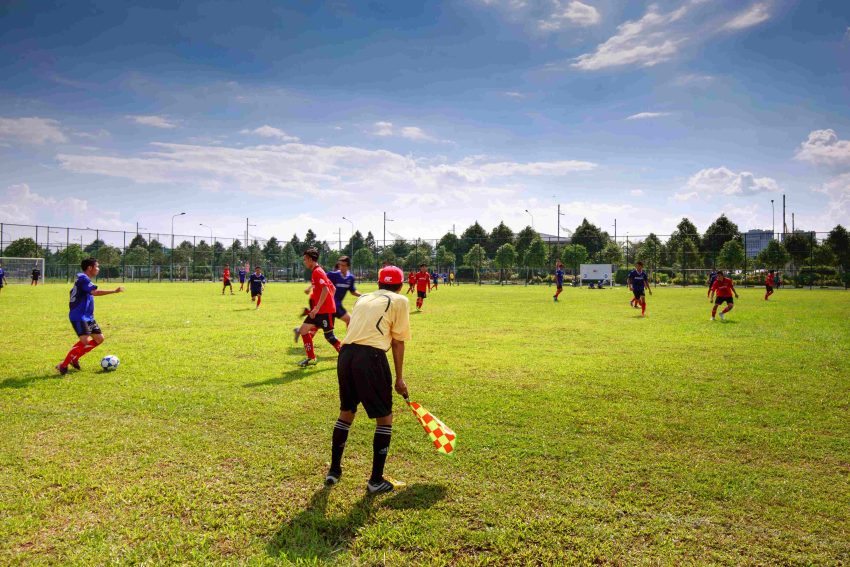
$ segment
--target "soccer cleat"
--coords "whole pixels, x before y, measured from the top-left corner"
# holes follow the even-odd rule
[[[58,372],[62,375],[66,375],[68,371],[68,367],[67,366],[63,366],[60,364],[55,367]]]
[[[715,316],[712,316],[710,320],[713,321],[715,321]]]
[[[553,299],[556,303],[558,300],[557,296],[553,296]]]
[[[721,312],[719,315],[721,321],[725,321],[725,314]]]
[[[397,483],[394,483],[382,478],[379,482],[374,482],[370,480],[367,484],[367,490],[370,495],[374,495],[393,491]]]
[[[81,370],[81,367],[79,363],[79,359],[75,359],[70,362],[70,365],[77,370]]]
[[[325,482],[325,486],[332,486],[336,485],[339,481],[342,475],[342,470],[329,470],[326,475]]]
[[[300,335],[299,328],[297,327],[293,329],[294,333],[294,340],[297,345]]]
[[[317,365],[317,359],[315,358],[305,358],[305,359],[299,362],[298,365],[300,367],[305,368],[309,366],[313,366]]]

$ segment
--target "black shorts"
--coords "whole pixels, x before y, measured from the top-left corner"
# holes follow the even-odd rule
[[[426,297],[426,292],[424,291],[418,291],[417,289],[417,297],[420,298],[425,299]]]
[[[558,291],[562,291],[563,287],[563,285],[561,282],[560,284],[556,284],[556,288]]]
[[[336,308],[336,311],[334,315],[335,318],[338,319],[342,318],[343,316],[347,314],[347,311],[342,304],[338,304]]]
[[[262,294],[262,290],[257,291],[251,290],[251,295],[252,299],[258,296],[261,296]]]
[[[382,350],[364,345],[348,344],[342,346],[339,356],[337,369],[341,411],[356,412],[358,404],[362,404],[371,420],[392,414],[392,376],[386,355]]]
[[[645,296],[645,290],[643,289],[634,289],[633,287],[633,294],[635,299],[640,299]]]
[[[309,316],[309,315],[305,318],[304,323],[316,326],[317,327],[324,331],[328,330],[332,330],[334,325],[334,315],[325,313],[326,314],[317,314],[315,318]]]
[[[91,321],[71,321],[71,324],[77,336],[90,335],[98,335],[103,333],[95,320]]]
[[[223,287],[228,287],[228,286],[232,287],[231,281],[229,279],[225,279],[224,281],[223,279]]]
[[[767,285],[765,286],[767,292],[772,292],[773,290],[773,286]]]
[[[717,297],[715,301],[715,305],[719,305],[725,302],[729,304],[729,305],[733,305],[734,303],[733,297],[729,296],[730,297]]]

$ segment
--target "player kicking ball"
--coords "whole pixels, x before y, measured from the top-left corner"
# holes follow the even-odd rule
[[[254,273],[249,276],[248,281],[252,301],[256,303],[256,309],[257,311],[260,307],[262,299],[262,295],[267,280],[263,274],[261,269],[259,266],[255,266]]]
[[[646,306],[645,291],[647,290],[652,294],[648,279],[648,274],[643,271],[643,262],[637,262],[634,269],[628,274],[627,280],[629,288],[633,293],[632,303],[635,307],[640,306],[642,312],[642,316],[646,317]]]
[[[311,271],[311,291],[310,301],[311,309],[298,331],[305,347],[306,358],[298,363],[301,368],[318,364],[317,363],[313,342],[313,337],[317,329],[321,328],[327,341],[339,352],[340,348],[340,341],[335,336],[333,332],[334,313],[336,312],[336,305],[334,300],[335,288],[322,268],[318,265],[319,251],[315,248],[309,248],[304,253],[303,258],[304,266]]]
[[[736,299],[739,297],[734,287],[734,283],[731,278],[725,277],[723,271],[718,271],[717,278],[712,286],[712,291],[716,298],[712,311],[711,320],[714,322],[718,306],[725,302],[727,304],[719,316],[721,321],[725,321],[725,314],[732,310],[734,306],[733,295]]]
[[[395,373],[395,390],[404,397],[408,397],[408,389],[403,377],[405,341],[410,340],[409,309],[408,299],[398,293],[404,285],[404,274],[399,267],[389,266],[379,271],[378,290],[361,296],[352,309],[350,324],[340,352],[337,369],[340,401],[340,412],[332,433],[331,464],[325,479],[326,486],[337,485],[342,475],[341,461],[350,429],[356,415],[358,405],[362,404],[369,418],[376,421],[373,443],[372,471],[366,486],[368,494],[378,494],[392,491],[397,484],[383,477],[392,431],[392,375],[385,352],[392,350]]]
[[[97,260],[93,258],[86,258],[81,263],[82,272],[77,274],[75,283],[70,292],[69,311],[69,319],[78,339],[61,363],[55,367],[61,375],[66,375],[69,365],[80,371],[79,359],[83,356],[103,343],[104,339],[102,332],[93,316],[94,310],[94,297],[124,292],[124,287],[118,287],[113,290],[101,290],[90,280],[99,274],[99,265]]]

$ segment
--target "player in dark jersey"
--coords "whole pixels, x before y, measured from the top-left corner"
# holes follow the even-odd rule
[[[7,281],[5,275],[5,271],[2,266],[2,263],[0,263],[0,291],[6,284],[7,286]]]
[[[263,274],[260,266],[255,266],[254,273],[249,276],[248,281],[252,301],[255,301],[256,305],[256,309],[259,309],[261,304],[263,291],[267,280]]]
[[[734,287],[734,284],[731,278],[725,277],[723,271],[718,271],[718,276],[713,285],[712,290],[716,297],[715,303],[712,310],[711,319],[713,322],[719,305],[725,302],[727,305],[720,314],[721,321],[725,320],[725,314],[734,308],[733,294],[738,299],[738,294]]]
[[[91,282],[91,278],[96,277],[99,271],[98,261],[93,258],[86,258],[81,263],[82,272],[77,274],[76,280],[70,292],[69,311],[69,319],[78,339],[61,363],[55,367],[63,376],[67,373],[69,364],[79,371],[79,359],[102,343],[104,339],[102,332],[94,318],[94,301],[93,297],[123,292],[124,287],[118,287],[113,290],[98,290],[98,286]]]
[[[431,273],[431,275],[433,282],[433,288],[436,289],[438,288],[439,279],[439,275],[436,271]]]
[[[556,262],[555,278],[556,288],[556,292],[553,297],[554,301],[557,302],[558,300],[558,296],[562,293],[563,289],[564,272],[563,268],[564,268],[563,264],[560,261]]]
[[[31,286],[37,286],[39,281],[41,277],[41,271],[36,267],[34,267],[31,273]]]
[[[333,333],[334,314],[336,310],[336,305],[334,300],[335,288],[322,268],[318,265],[319,251],[314,248],[309,248],[303,253],[304,265],[311,273],[311,280],[312,290],[310,300],[311,309],[301,326],[299,332],[305,347],[306,358],[298,363],[301,368],[317,364],[316,356],[314,351],[313,338],[316,329],[321,328],[327,341],[339,352],[340,342]]]
[[[350,321],[350,316],[347,312],[342,303],[346,293],[351,293],[352,296],[357,297],[361,295],[355,288],[355,277],[350,271],[350,260],[348,256],[341,256],[337,264],[337,270],[333,271],[327,273],[327,277],[335,287],[335,294],[334,298],[336,306],[335,319],[340,319],[344,321],[348,327]]]
[[[240,284],[239,292],[240,291],[246,290],[246,293],[251,291],[250,286],[245,290],[245,285],[247,275],[247,271],[245,266],[240,266],[238,270],[238,276]]]
[[[714,269],[712,269],[709,275],[708,288],[708,297],[710,302],[714,301],[714,295],[713,286],[718,276],[718,272]]]
[[[431,280],[430,275],[427,270],[427,264],[420,264],[419,271],[415,273],[415,282],[417,293],[417,302],[416,300],[417,311],[421,310],[424,300],[427,296],[427,292],[431,290]]]
[[[634,269],[628,274],[627,279],[630,291],[631,289],[634,297],[633,301],[640,305],[642,312],[642,316],[646,316],[646,306],[645,291],[647,290],[652,294],[648,279],[648,274],[643,271],[643,262],[637,262]]]
[[[765,288],[766,290],[764,298],[767,301],[770,296],[774,293],[775,279],[774,270],[769,270],[768,274],[765,280]]]

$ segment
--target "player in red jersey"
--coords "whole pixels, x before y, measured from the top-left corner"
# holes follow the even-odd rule
[[[775,279],[774,270],[769,270],[768,274],[765,280],[765,285],[766,291],[764,299],[767,300],[774,292]]]
[[[408,289],[406,293],[409,294],[413,291],[416,284],[416,272],[412,271],[411,271],[408,276],[408,282],[409,286]]]
[[[716,295],[715,303],[712,310],[711,321],[715,320],[716,313],[719,305],[724,302],[728,304],[720,314],[720,319],[724,321],[725,317],[723,316],[734,308],[733,293],[735,298],[739,297],[734,287],[734,283],[731,279],[725,276],[723,271],[718,271],[717,278],[713,284],[711,290]]]
[[[427,292],[431,290],[431,278],[429,273],[427,270],[427,264],[422,263],[419,267],[419,271],[415,275],[415,279],[417,294],[417,300],[416,302],[417,310],[421,310],[424,300],[427,296]]]
[[[336,308],[334,297],[335,293],[335,287],[328,278],[325,272],[318,264],[319,252],[314,248],[309,248],[304,253],[303,259],[305,267],[311,271],[311,279],[312,291],[310,297],[311,309],[298,331],[303,341],[306,354],[306,358],[297,364],[303,367],[317,364],[313,343],[313,337],[317,328],[321,328],[327,341],[339,352],[340,348],[340,341],[335,336],[333,332],[334,315]]]
[[[234,295],[233,289],[231,281],[231,272],[228,264],[225,264],[223,271],[223,280],[222,295],[226,294],[225,293],[225,289],[229,287],[230,289],[230,294]]]

